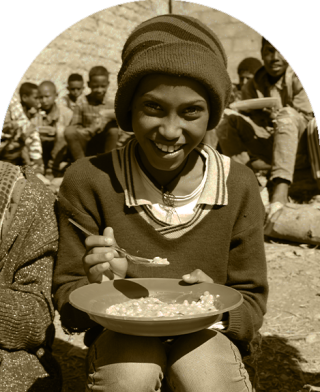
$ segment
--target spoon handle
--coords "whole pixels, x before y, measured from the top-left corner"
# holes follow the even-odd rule
[[[77,227],[82,231],[89,236],[95,235],[93,234],[82,226],[72,219],[70,218],[67,219],[71,222],[71,223]]]

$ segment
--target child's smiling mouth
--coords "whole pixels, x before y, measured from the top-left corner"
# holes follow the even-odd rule
[[[168,145],[160,143],[154,142],[153,142],[156,147],[162,152],[167,153],[173,153],[179,150],[184,146],[182,145]]]

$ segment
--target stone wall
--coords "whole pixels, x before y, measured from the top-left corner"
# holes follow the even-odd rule
[[[21,82],[30,81],[37,84],[45,80],[52,80],[56,85],[60,96],[66,93],[66,82],[69,75],[76,72],[82,74],[86,82],[88,72],[91,67],[97,65],[105,65],[111,74],[109,92],[109,97],[114,97],[116,89],[116,76],[121,63],[121,50],[126,39],[132,30],[141,22],[151,17],[169,12],[169,0],[144,0],[118,5],[93,14],[75,24],[63,32],[57,37],[39,54],[23,76]],[[246,25],[228,15],[214,9],[192,3],[172,0],[172,11],[175,13],[188,15],[196,17],[213,29],[221,39],[227,53],[229,60],[228,68],[232,81],[237,81],[236,69],[239,62],[245,57],[252,56],[260,58],[260,45],[261,39],[260,35]]]

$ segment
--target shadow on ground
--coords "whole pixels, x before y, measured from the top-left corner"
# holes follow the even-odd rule
[[[259,384],[256,392],[296,392],[300,390],[302,391],[303,386],[307,384],[318,386],[320,386],[320,374],[310,373],[303,372],[300,365],[305,361],[297,349],[291,345],[287,339],[275,335],[271,336],[263,337],[262,344],[262,352],[258,361]]]
[[[83,392],[85,384],[86,377],[85,376],[85,358],[87,353],[87,349],[83,349],[67,342],[67,341],[56,338],[53,345],[53,354],[59,363],[61,367],[63,379],[63,392]]]

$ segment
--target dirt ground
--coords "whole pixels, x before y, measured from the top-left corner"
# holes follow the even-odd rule
[[[314,246],[293,244],[266,240],[265,245],[268,264],[268,270],[270,289],[268,309],[261,332],[262,336],[262,352],[258,362],[259,386],[256,392],[296,392],[300,390],[307,384],[320,386],[320,249]],[[54,355],[61,364],[64,381],[64,392],[77,392],[82,391],[85,380],[84,371],[85,357],[87,350],[83,343],[83,335],[65,335],[60,326],[58,314],[55,321],[57,329],[54,345]]]

